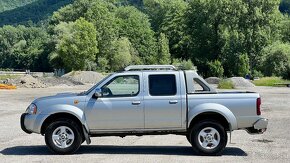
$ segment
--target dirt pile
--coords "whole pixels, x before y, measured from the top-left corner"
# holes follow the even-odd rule
[[[254,84],[250,82],[250,80],[245,79],[242,77],[231,77],[233,78],[228,78],[228,80],[232,81],[232,82],[236,88],[244,88],[251,87],[255,87],[255,86]]]
[[[81,83],[94,84],[98,82],[105,77],[100,73],[92,71],[73,71],[71,72],[66,74],[61,77],[72,81]]]
[[[219,83],[221,79],[217,77],[210,77],[205,79],[207,83],[212,84],[219,84]]]
[[[45,83],[44,83],[38,79],[33,77],[34,76],[28,75],[23,75],[25,76],[20,76],[22,77],[9,81],[12,83],[10,84],[14,84],[18,87],[31,88],[43,88],[47,87]]]
[[[90,84],[94,84],[100,81],[104,76],[101,74],[97,72],[91,71],[74,71],[64,75],[61,77],[56,77],[52,76],[48,77],[42,77],[27,75],[21,76],[17,78],[13,79],[8,79],[1,81],[0,82],[0,83],[16,85],[17,87],[28,88],[41,88],[58,86],[62,87],[79,85]]]
[[[59,77],[39,77],[41,78],[37,78],[42,82],[46,84],[45,85],[48,87],[57,86],[71,86],[80,85],[84,85],[83,83],[71,80],[67,78]]]

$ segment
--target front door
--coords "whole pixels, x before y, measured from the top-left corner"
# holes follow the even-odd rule
[[[119,75],[114,77],[109,81],[101,87],[103,96],[97,99],[93,98],[93,97],[89,99],[86,109],[86,119],[90,130],[106,130],[139,129],[144,129],[144,108],[142,92],[143,88],[142,84],[142,73],[137,74],[127,75]]]

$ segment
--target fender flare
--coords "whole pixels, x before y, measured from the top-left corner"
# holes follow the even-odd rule
[[[41,122],[41,126],[42,126],[45,120],[52,115],[60,113],[65,113],[70,114],[76,117],[81,123],[85,128],[88,132],[89,130],[87,123],[86,125],[86,120],[84,115],[84,111],[79,108],[78,107],[66,104],[61,104],[57,105],[53,105],[48,108],[50,109],[47,109],[43,110],[41,114],[46,114],[50,115]]]
[[[230,130],[233,130],[238,129],[237,122],[237,120],[234,114],[226,107],[220,104],[214,103],[204,103],[206,104],[201,104],[194,107],[195,108],[190,108],[189,106],[188,119],[188,128],[194,118],[199,115],[203,113],[210,112],[212,112],[217,113],[221,115],[227,120],[230,125]]]

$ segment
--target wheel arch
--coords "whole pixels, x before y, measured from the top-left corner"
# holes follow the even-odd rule
[[[189,110],[188,117],[188,128],[192,127],[196,122],[206,119],[210,119],[218,121],[224,126],[227,131],[233,130],[237,129],[237,122],[236,118],[232,112],[229,109],[222,105],[213,103],[208,103],[206,104],[202,104],[195,107]]]
[[[62,119],[63,118],[72,120],[77,123],[81,130],[83,126],[83,124],[80,118],[73,114],[66,112],[58,112],[53,114],[52,114],[45,119],[42,124],[41,127],[41,128],[40,132],[43,136],[46,130],[49,125],[49,124],[58,119]]]

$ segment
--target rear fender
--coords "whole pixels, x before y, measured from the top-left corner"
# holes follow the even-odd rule
[[[188,119],[188,128],[190,124],[195,117],[202,113],[211,112],[217,113],[221,115],[227,120],[230,125],[230,129],[233,130],[237,129],[237,122],[236,118],[232,112],[226,107],[222,105],[214,103],[205,103],[207,104],[202,104],[198,105],[193,108],[190,108],[189,106]]]

